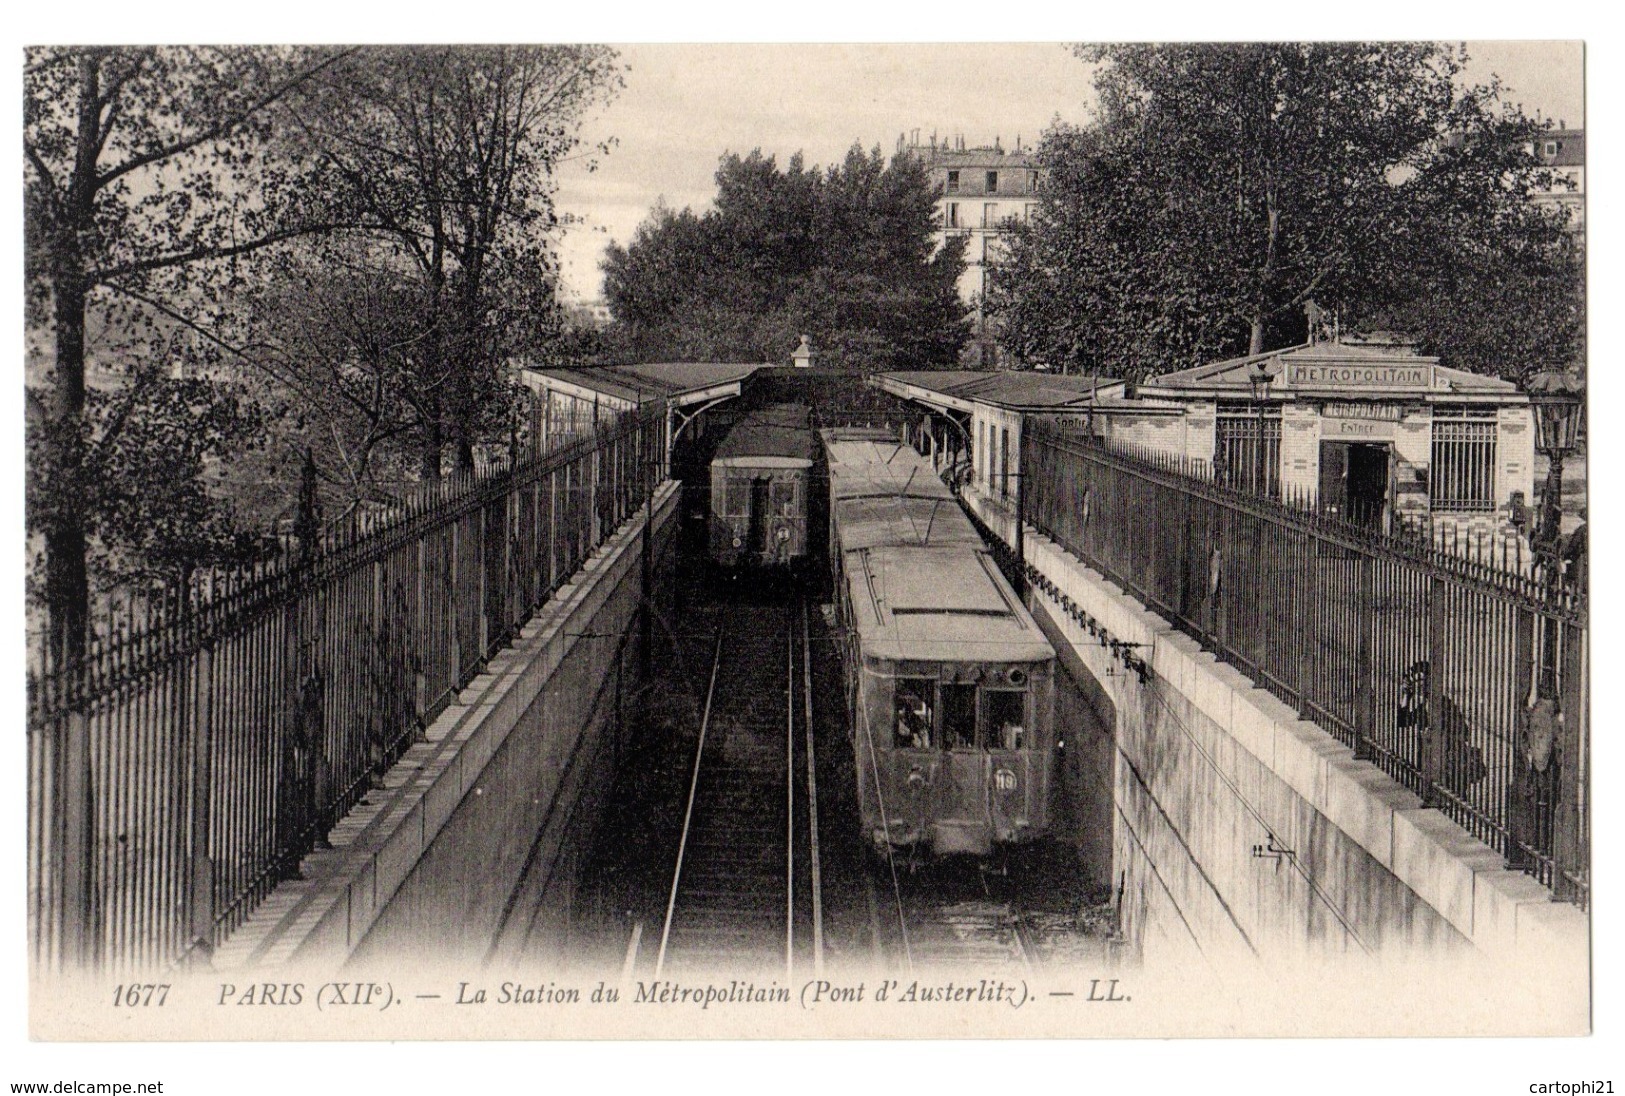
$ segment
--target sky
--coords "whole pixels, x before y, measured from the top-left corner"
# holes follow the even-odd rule
[[[963,135],[969,145],[1033,143],[1056,118],[1077,124],[1090,118],[1093,71],[1060,43],[630,45],[618,47],[628,68],[624,91],[587,120],[582,132],[584,150],[612,138],[615,143],[606,156],[585,151],[560,170],[558,207],[574,222],[559,241],[566,298],[587,299],[601,294],[600,258],[611,239],[625,244],[655,204],[703,209],[714,192],[714,172],[724,151],[744,153],[758,147],[784,162],[799,149],[810,163],[827,164],[842,157],[854,142],[893,153],[899,134],[920,130],[920,137]],[[1508,87],[1507,99],[1575,126],[1583,125],[1583,50],[1578,42],[1493,41],[1469,44],[1470,76],[1479,81],[1497,74]]]

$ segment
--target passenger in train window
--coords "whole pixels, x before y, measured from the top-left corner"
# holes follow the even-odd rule
[[[947,749],[974,749],[976,736],[976,699],[977,687],[973,684],[953,684],[943,683],[942,688],[943,722],[943,732]]]
[[[1006,690],[990,690],[985,693],[987,709],[988,748],[1011,750],[1022,748],[1024,735],[1024,710],[1025,692]]]
[[[897,678],[895,684],[895,745],[899,748],[929,749],[931,745],[933,718],[932,704],[935,683],[929,679]]]

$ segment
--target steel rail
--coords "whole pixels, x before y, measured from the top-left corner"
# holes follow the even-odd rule
[[[800,604],[803,664],[804,709],[809,815],[809,835],[811,882],[812,923],[815,977],[823,978],[823,939],[817,784],[816,775],[810,649],[810,632],[807,605],[804,599]]]
[[[657,958],[655,978],[659,980],[663,972],[693,814],[706,738],[710,720],[716,683],[721,662],[726,623],[725,618],[719,622],[712,668],[701,723],[683,824]]]
[[[914,974],[914,961],[893,850],[890,843],[891,819],[886,808],[881,786],[876,747],[874,741],[872,728],[867,716],[867,707],[862,702],[860,697],[858,707],[863,720],[864,735],[868,748],[871,772],[874,784],[877,807],[886,837],[886,861],[892,886],[893,896],[905,958],[910,976]],[[872,872],[869,885],[873,887]]]
[[[786,851],[786,919],[785,974],[787,983],[793,981],[795,904],[794,888],[795,864],[795,825],[794,806],[795,772],[794,759],[795,735],[795,675],[794,614],[787,625],[786,662]]]

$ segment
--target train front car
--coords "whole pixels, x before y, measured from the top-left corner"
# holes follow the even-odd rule
[[[830,466],[832,564],[837,568],[836,595],[842,625],[859,805],[864,833],[877,852],[932,856],[967,854],[983,857],[1049,833],[1050,797],[1054,760],[1054,652],[948,490],[919,456],[879,431],[829,430],[822,432]]]
[[[797,405],[780,405],[750,413],[735,424],[717,450],[711,465],[710,557],[727,569],[743,567],[789,569],[802,562],[807,554],[807,506],[815,443],[807,408]]]

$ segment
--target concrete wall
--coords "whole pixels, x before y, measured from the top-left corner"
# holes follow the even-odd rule
[[[1319,417],[1314,408],[1294,402],[1282,403],[1281,480],[1283,491],[1289,495],[1318,492],[1320,426]]]
[[[1514,964],[1538,955],[1554,986],[1584,989],[1588,947],[1586,914],[1572,906],[1551,902],[1549,892],[1524,873],[1505,870],[1504,859],[1321,730],[1169,625],[1030,526],[1025,537],[1027,560],[1119,639],[1137,644],[1151,671],[1144,683],[1060,608],[1060,601],[1035,588],[1029,599],[1070,649],[1063,660],[1081,665],[1095,684],[1099,716],[1111,725],[1115,751],[1112,872],[1120,893],[1120,930],[1148,965],[1226,971],[1300,970],[1303,959],[1488,957]],[[1014,522],[1007,508],[969,491],[966,502],[1008,543]]]
[[[292,965],[334,970],[348,961],[408,954],[452,965],[481,962],[516,915],[528,916],[535,907],[566,910],[576,879],[571,849],[589,837],[612,772],[626,705],[634,703],[639,655],[638,610],[642,594],[642,514],[618,531],[425,733],[365,801],[332,831],[332,850],[313,853],[304,864],[305,879],[282,884],[215,956],[216,969]],[[655,498],[653,546],[658,587],[669,588],[677,525],[678,486],[667,482]],[[522,877],[531,893],[524,911],[510,904]]]
[[[1115,412],[1109,415],[1099,415],[1099,434],[1110,442],[1138,446],[1181,458],[1188,457],[1210,462],[1212,458],[1212,420],[1208,419],[1209,435],[1206,446],[1197,452],[1189,452],[1190,434],[1183,413],[1133,414]]]

